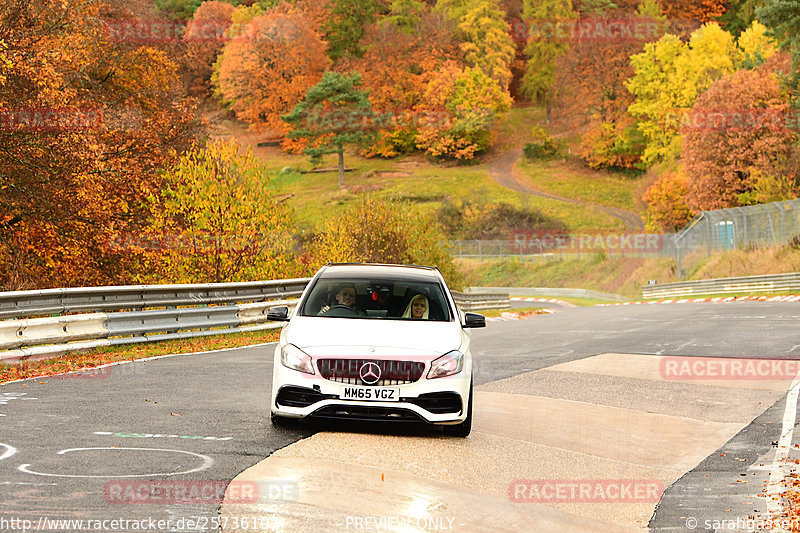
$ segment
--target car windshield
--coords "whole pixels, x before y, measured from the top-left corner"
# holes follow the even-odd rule
[[[441,285],[435,281],[409,280],[405,281],[380,279],[349,278],[324,278],[317,280],[301,307],[299,316],[315,316],[333,318],[353,318],[432,321],[451,321],[451,313]]]

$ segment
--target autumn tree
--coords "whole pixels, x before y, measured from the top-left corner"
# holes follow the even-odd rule
[[[365,27],[374,22],[381,7],[377,0],[330,0],[329,15],[323,27],[323,33],[328,46],[328,54],[332,61],[336,61],[344,57],[360,57],[362,50],[359,43],[364,34]]]
[[[448,60],[458,61],[462,56],[453,35],[453,26],[440,14],[425,10],[414,27],[402,22],[397,26],[397,19],[386,19],[369,27],[362,43],[365,51],[362,57],[351,61],[350,66],[355,70],[363,73],[363,86],[368,89],[371,103],[378,114],[390,116],[391,120],[383,120],[377,132],[376,142],[369,149],[370,154],[391,157],[416,150],[415,140],[419,132],[420,121],[426,116],[422,109],[428,103],[424,97],[427,85]]]
[[[197,8],[183,38],[187,46],[188,66],[191,74],[190,91],[197,95],[210,95],[213,65],[225,42],[228,37],[227,31],[231,24],[233,13],[235,9],[231,4],[215,0],[207,0]]]
[[[117,235],[139,231],[150,216],[144,200],[161,188],[160,172],[174,161],[173,153],[184,151],[198,132],[190,105],[184,98],[175,62],[163,50],[121,38],[104,20],[119,20],[120,15],[146,17],[148,12],[113,11],[109,4],[11,0],[0,5],[0,130],[0,285],[8,288],[119,284],[131,281],[134,262],[127,250],[107,246]]]
[[[390,10],[388,15],[384,17],[382,22],[390,24],[398,28],[402,32],[408,35],[418,35],[423,17],[429,12],[427,4],[416,0],[392,0],[390,4]]]
[[[756,21],[756,9],[764,5],[767,0],[730,0],[730,6],[726,12],[717,19],[724,28],[735,36],[738,36]]]
[[[308,141],[303,151],[317,163],[324,154],[337,153],[338,157],[339,186],[344,186],[344,150],[346,145],[363,145],[372,140],[376,119],[366,92],[358,88],[361,83],[361,75],[355,72],[348,75],[332,72],[326,72],[321,81],[309,89],[302,101],[297,104],[291,112],[282,117],[292,128],[287,137],[294,139],[303,139]]]
[[[732,73],[740,67],[742,54],[731,35],[723,30],[715,23],[709,23],[693,33],[689,42],[685,44],[675,35],[667,34],[655,43],[648,43],[642,53],[630,57],[635,74],[625,84],[636,99],[629,107],[630,113],[638,119],[638,126],[645,139],[646,145],[642,159],[648,166],[663,160],[673,160],[680,155],[681,146],[680,127],[683,116],[694,103],[698,95],[723,76]]]
[[[728,0],[661,0],[661,7],[663,12],[669,20],[689,20],[704,23],[715,21],[727,11],[728,7]]]
[[[543,103],[550,98],[553,85],[555,81],[555,60],[567,50],[569,44],[566,38],[561,38],[556,35],[560,28],[565,29],[569,28],[576,15],[573,9],[571,0],[523,0],[523,20],[528,31],[527,42],[525,46],[524,53],[527,59],[525,72],[520,89],[525,96],[537,103]]]
[[[303,12],[295,10],[284,13],[276,8],[253,18],[244,28],[242,32],[226,44],[216,63],[214,77],[215,93],[227,107],[233,110],[238,118],[249,123],[252,131],[286,131],[286,123],[281,120],[281,115],[289,112],[295,104],[301,100],[308,89],[320,80],[329,62],[325,54],[325,44],[310,25]]]
[[[192,151],[184,156],[166,173],[164,190],[154,199],[156,215],[146,231],[130,241],[135,243],[147,267],[141,278],[143,282],[203,283],[278,279],[293,275],[291,213],[285,204],[276,200],[269,187],[269,176],[250,151],[244,151],[238,143],[217,141]]]
[[[425,96],[431,119],[420,126],[420,132],[416,142],[419,148],[436,157],[460,159],[471,159],[478,153],[487,149],[491,142],[491,131],[496,122],[510,109],[511,99],[506,90],[500,87],[497,81],[489,77],[479,67],[462,69],[456,63],[452,62],[444,66],[431,81],[428,85]]]
[[[310,270],[314,271],[328,262],[364,262],[425,265],[438,267],[451,288],[462,288],[463,280],[454,264],[452,256],[438,222],[432,214],[406,202],[382,201],[371,196],[364,196],[358,204],[348,208],[347,216],[331,216],[326,224],[307,247]]]
[[[510,67],[515,55],[515,49],[508,24],[504,18],[504,14],[499,7],[496,0],[478,0],[464,14],[458,21],[458,31],[462,40],[461,49],[464,54],[464,58],[468,66],[480,68],[486,75],[497,81],[501,88],[507,90],[512,77]]]
[[[694,215],[687,202],[687,197],[689,178],[679,169],[675,171],[668,171],[661,175],[646,191],[642,199],[648,206],[646,221],[646,230],[655,233],[668,233],[677,231],[688,223]]]
[[[742,70],[718,80],[699,98],[684,122],[684,146],[682,160],[689,179],[687,202],[694,211],[732,207],[753,202],[746,194],[756,189],[756,175],[760,178],[762,191],[765,176],[787,176],[795,184],[800,176],[798,165],[797,132],[787,120],[790,116],[790,104],[782,93],[780,84],[774,73],[777,61],[754,70]]]
[[[765,0],[764,5],[756,9],[758,19],[769,29],[770,35],[776,39],[782,49],[788,52],[792,58],[792,73],[788,84],[792,92],[791,96],[794,108],[800,108],[800,3],[790,0]]]
[[[479,0],[475,2],[467,0],[437,0],[435,11],[443,14],[456,25],[455,38],[460,41],[460,46],[468,66],[481,68],[484,72],[499,83],[502,89],[507,91],[511,76],[511,65],[515,56],[515,48],[508,23],[505,19],[505,14],[499,6],[498,0]]]
[[[767,28],[757,21],[753,21],[751,25],[739,35],[737,42],[743,54],[743,58],[742,67],[752,69],[757,67],[769,60],[777,53],[778,49],[777,43],[767,34]]]
[[[579,155],[595,168],[637,168],[640,163],[643,144],[636,122],[627,111],[634,99],[626,87],[626,81],[635,73],[629,57],[642,51],[646,43],[659,39],[665,30],[665,20],[653,0],[645,0],[634,9],[618,9],[600,14],[580,13],[580,18],[575,21],[576,31],[568,50],[556,60],[556,91],[548,109],[550,118],[569,128],[583,128]],[[615,25],[626,25],[625,31],[614,32]]]

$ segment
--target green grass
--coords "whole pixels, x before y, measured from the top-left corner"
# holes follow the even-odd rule
[[[676,299],[696,299],[719,298],[753,296],[759,296],[772,297],[777,296],[800,295],[800,290],[796,290],[792,291],[762,292],[757,291],[751,292],[717,293],[707,294],[697,294],[666,297],[661,297],[645,299],[641,298],[640,301],[678,300]]]
[[[634,179],[625,177],[619,174],[597,172],[573,166],[560,161],[529,161],[523,157],[517,165],[517,170],[530,179],[531,185],[538,190],[569,198],[580,200],[589,203],[615,207],[643,214],[641,203],[634,197],[640,185],[641,178]]]
[[[503,309],[490,309],[477,311],[475,312],[487,317],[500,317],[504,313],[522,313],[538,311],[544,308],[542,307],[524,307],[526,308]]]
[[[270,187],[294,209],[296,224],[300,232],[317,230],[328,218],[345,212],[359,201],[365,192],[383,199],[393,198],[411,200],[431,212],[439,208],[444,200],[469,200],[490,203],[508,203],[519,208],[537,209],[545,217],[554,221],[554,226],[576,231],[603,230],[620,230],[625,227],[621,221],[594,208],[515,192],[496,184],[489,174],[489,162],[509,150],[520,147],[529,140],[532,127],[545,121],[545,110],[540,107],[514,107],[496,128],[494,145],[482,160],[460,165],[432,161],[420,154],[390,160],[361,157],[351,150],[345,154],[345,165],[355,170],[345,173],[345,188],[339,188],[337,171],[315,174],[301,174],[299,170],[310,170],[312,166],[307,156],[300,154],[287,154],[278,147],[261,147],[254,145],[257,138],[247,132],[241,123],[231,122],[221,125],[251,147],[270,175]],[[626,207],[633,203],[619,191],[624,179],[593,180],[576,172],[568,173],[568,178],[576,183],[566,188],[553,186],[564,174],[563,169],[542,167],[537,172],[543,176],[543,190],[552,187],[556,193],[581,199],[591,197],[591,202]],[[331,154],[323,158],[322,167],[337,167],[337,155]],[[603,188],[612,188],[604,193]]]
[[[345,174],[345,188],[338,187],[338,172],[303,174],[294,171],[280,172],[285,166],[294,169],[311,168],[306,157],[279,155],[278,162],[272,161],[261,151],[261,158],[274,173],[269,186],[278,194],[292,195],[288,203],[294,209],[295,221],[301,230],[311,231],[322,226],[329,217],[341,215],[360,201],[363,194],[368,193],[383,199],[411,200],[431,212],[439,208],[444,200],[476,200],[489,203],[507,203],[519,208],[537,209],[543,215],[570,230],[621,229],[625,226],[617,219],[590,207],[577,205],[561,201],[526,195],[504,188],[493,181],[489,175],[487,162],[470,166],[447,166],[430,163],[419,155],[391,160],[366,159],[347,153],[345,165],[356,170]],[[331,155],[323,160],[323,167],[335,167],[335,156]]]
[[[550,298],[560,300],[581,307],[588,307],[595,306],[599,304],[616,303],[616,302],[607,300],[588,298],[567,297],[546,295],[542,296],[536,296],[536,298]],[[526,296],[518,296],[521,297],[532,297],[528,295]],[[517,296],[516,294],[511,296]]]
[[[492,151],[502,152],[512,148],[519,147],[530,141],[531,132],[535,124],[544,124],[546,120],[546,113],[544,107],[516,107],[512,108],[505,119],[496,127],[497,140]]]

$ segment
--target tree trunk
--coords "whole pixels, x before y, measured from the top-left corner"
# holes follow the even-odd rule
[[[342,143],[338,143],[338,159],[339,181],[339,186],[342,187],[344,186],[344,166],[343,147]]]

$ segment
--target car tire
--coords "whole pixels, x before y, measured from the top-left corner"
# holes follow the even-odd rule
[[[448,435],[460,437],[466,437],[471,433],[473,404],[473,385],[471,380],[470,386],[468,406],[466,419],[462,422],[456,425],[444,426],[444,433]]]
[[[284,417],[271,413],[270,421],[273,426],[288,428],[292,428],[297,427],[299,419]]]

